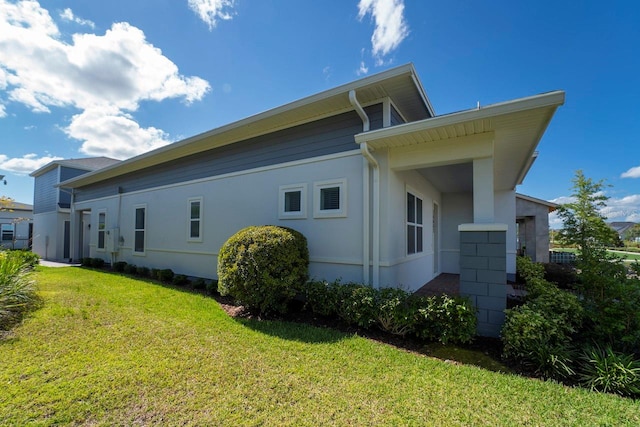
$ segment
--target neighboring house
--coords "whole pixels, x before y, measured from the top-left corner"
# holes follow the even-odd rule
[[[613,229],[617,233],[621,240],[629,240],[629,233],[633,228],[637,224],[633,222],[608,222],[609,227]]]
[[[549,214],[553,212],[558,208],[557,204],[521,194],[516,194],[516,213],[517,235],[517,249],[519,255],[528,256],[532,261],[537,262],[548,263],[550,247],[549,243]]]
[[[411,63],[346,84],[60,183],[75,194],[71,206],[70,257],[87,256],[82,218],[90,218],[89,255],[111,262],[124,261],[140,266],[170,268],[178,273],[209,278],[216,277],[217,254],[225,240],[248,225],[273,224],[295,228],[308,238],[311,278],[369,283],[374,286],[399,286],[414,291],[443,272],[460,274],[462,294],[469,296],[479,309],[479,333],[496,336],[504,317],[507,273],[515,274],[516,240],[516,186],[522,182],[535,157],[535,149],[558,106],[564,103],[564,92],[557,91],[460,112],[437,116]]]
[[[4,205],[0,206],[0,247],[7,249],[27,249],[31,248],[32,235],[33,229],[33,206],[28,204],[12,202],[8,205]]]
[[[72,257],[70,251],[70,215],[72,198],[71,191],[56,186],[61,182],[119,162],[118,160],[105,157],[97,157],[54,161],[29,174],[35,178],[34,187],[33,226],[34,230],[33,241],[33,251],[43,258],[49,260],[68,260]],[[81,258],[84,254],[89,255],[89,222],[81,219],[82,225],[78,225],[78,230],[80,234],[75,236],[83,243],[78,246],[74,258]]]

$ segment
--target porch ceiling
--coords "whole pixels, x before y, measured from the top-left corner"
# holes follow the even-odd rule
[[[492,146],[488,153],[494,157],[494,182],[497,190],[509,190],[521,183],[535,158],[535,149],[558,106],[564,104],[564,92],[556,91],[548,93],[465,111],[372,131],[356,135],[356,143],[367,143],[373,149],[388,149],[392,153],[403,152],[403,169],[408,167],[407,154],[415,154],[415,163],[410,166],[436,178],[444,174],[450,174],[453,169],[430,171],[424,168],[444,166],[442,158],[449,164],[465,163],[473,159],[487,156],[486,145],[483,151],[478,151],[479,141],[489,142]],[[429,164],[429,151],[436,153],[440,164]],[[442,155],[443,149],[454,153],[448,158]],[[475,144],[474,149],[465,150],[464,148]]]

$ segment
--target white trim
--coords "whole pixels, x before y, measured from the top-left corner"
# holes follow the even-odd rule
[[[380,264],[381,267],[394,267],[394,266],[410,262],[431,256],[433,256],[433,252],[423,252],[419,253],[413,254],[404,257],[391,260],[381,261]]]
[[[387,96],[386,98],[384,98],[382,103],[383,107],[383,109],[382,124],[383,128],[390,127],[391,125],[391,115],[390,100]]]
[[[361,259],[349,258],[342,259],[338,258],[324,257],[310,257],[310,262],[317,263],[335,264],[350,265],[355,265],[360,266],[363,264]]]
[[[314,218],[338,218],[347,217],[347,191],[346,178],[320,181],[314,182]],[[338,186],[339,190],[339,209],[322,209],[321,202],[322,189],[333,188]]]
[[[400,123],[397,125],[407,123],[408,121],[407,119],[402,112],[397,106],[394,101],[390,99],[390,104],[396,111],[402,119],[404,123]],[[391,110],[390,109],[390,114],[391,114]],[[390,116],[391,119],[391,115]]]
[[[278,204],[278,215],[279,219],[307,219],[307,183],[301,183],[299,184],[295,184],[283,185],[279,187]],[[285,211],[285,207],[286,193],[294,192],[299,190],[300,194],[300,211]]]
[[[147,244],[147,231],[148,227],[147,214],[147,203],[143,204],[137,204],[133,206],[133,236],[132,240],[133,244],[132,255],[139,256],[146,256]],[[144,231],[143,240],[143,251],[141,252],[135,250],[135,244],[136,232],[140,230]],[[140,229],[136,229],[136,217],[138,209],[144,209],[144,228]]]
[[[146,252],[153,252],[168,253],[181,254],[198,255],[209,256],[213,256],[217,258],[218,254],[217,252],[189,250],[169,249],[159,248],[146,248]]]
[[[471,223],[467,224],[460,224],[458,227],[458,231],[461,232],[486,231],[507,231],[509,227],[507,224],[493,223]]]
[[[361,152],[360,148],[348,151],[310,158],[266,166],[209,177],[202,178],[159,186],[123,193],[122,196],[127,196],[139,194],[143,194],[148,192],[181,187],[201,183],[205,183],[235,177],[298,166],[322,162],[336,159],[359,156]],[[99,201],[108,200],[118,197],[118,193],[113,195],[107,196],[74,203],[76,207],[92,203]]]
[[[191,197],[187,199],[187,242],[199,243],[203,241],[203,221],[204,217],[203,212],[203,196],[196,197]],[[199,236],[195,238],[191,236],[191,224],[193,220],[191,216],[192,203],[197,202],[199,203],[199,216],[198,220],[199,224]]]

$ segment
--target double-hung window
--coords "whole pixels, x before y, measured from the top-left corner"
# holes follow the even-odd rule
[[[187,240],[191,242],[202,242],[202,228],[203,206],[203,199],[204,198],[200,197],[188,199],[188,233]]]
[[[279,219],[303,219],[307,217],[307,184],[292,184],[292,185],[279,186]]]
[[[406,223],[407,231],[407,255],[423,252],[423,200],[410,192],[407,192],[407,219]]]
[[[106,212],[99,212],[98,215],[98,244],[97,248],[100,250],[104,250],[105,248],[105,244],[106,222]]]
[[[318,182],[314,182],[314,218],[347,217],[346,194],[346,179],[335,180]]]
[[[146,205],[139,205],[134,208],[134,254],[141,255],[145,255],[146,235]]]
[[[3,242],[10,242],[14,240],[14,224],[1,224],[0,226],[1,240]]]

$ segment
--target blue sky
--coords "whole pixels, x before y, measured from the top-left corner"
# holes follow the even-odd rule
[[[0,0],[0,175],[5,175],[8,185],[0,187],[0,194],[28,203],[32,202],[33,180],[27,174],[54,159],[105,155],[123,159],[344,83],[412,61],[438,115],[558,89],[566,90],[566,103],[557,112],[539,146],[540,155],[518,192],[549,200],[566,201],[576,169],[582,169],[588,177],[608,181],[609,219],[640,221],[640,3],[629,1],[596,2],[512,1],[340,0],[311,1],[295,0],[112,0],[105,2],[80,0],[30,1]]]

